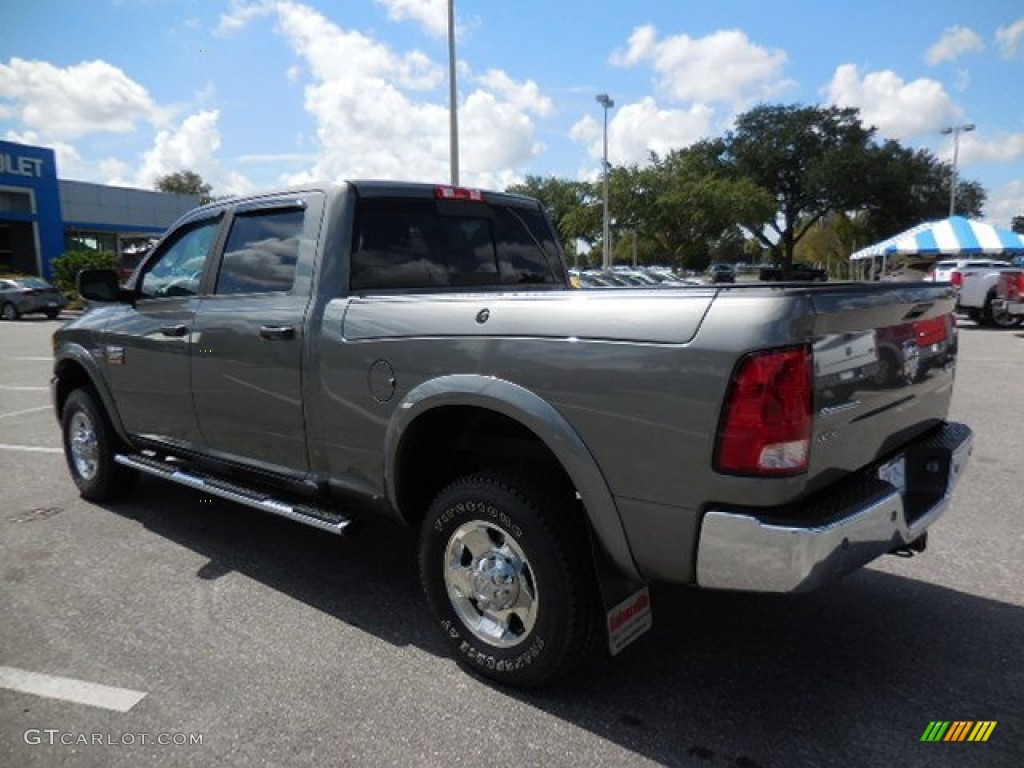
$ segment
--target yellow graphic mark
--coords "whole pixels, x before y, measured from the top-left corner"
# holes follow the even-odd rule
[[[988,740],[998,721],[978,721],[966,740],[971,741],[978,741],[982,742]]]

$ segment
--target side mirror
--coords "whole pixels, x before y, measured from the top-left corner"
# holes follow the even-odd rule
[[[123,296],[120,286],[117,273],[110,269],[83,269],[78,272],[76,279],[76,287],[79,294],[88,301],[107,302],[115,302],[120,300]]]

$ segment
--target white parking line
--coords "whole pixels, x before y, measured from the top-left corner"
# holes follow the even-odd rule
[[[38,361],[53,362],[53,356],[47,357],[19,356],[8,356],[5,358],[9,360],[20,361]]]
[[[24,410],[0,414],[0,419],[13,417],[26,414],[47,410],[51,410],[53,407],[48,405]]]
[[[15,445],[7,444],[0,444],[0,450],[21,451],[28,452],[51,453],[59,454],[63,453],[63,449],[59,448],[44,447],[38,446]]]
[[[48,675],[0,665],[0,687],[43,697],[73,702],[120,712],[127,712],[148,694],[142,692],[103,685],[70,678]]]
[[[22,386],[0,385],[0,390],[11,391],[49,391],[49,387],[45,386]]]

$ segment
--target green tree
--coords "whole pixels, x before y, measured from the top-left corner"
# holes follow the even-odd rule
[[[947,218],[949,212],[949,186],[952,170],[949,164],[941,162],[927,150],[913,150],[903,147],[894,141],[887,141],[872,150],[872,165],[864,183],[870,194],[862,209],[864,214],[859,220],[860,236],[863,242],[879,241],[925,221]],[[958,180],[956,213],[970,217],[981,217],[986,195],[984,189],[974,181]]]
[[[157,179],[154,187],[159,191],[170,193],[196,195],[206,198],[211,196],[212,186],[203,180],[199,174],[190,170],[182,170],[174,173],[167,174]]]
[[[748,179],[731,175],[718,162],[720,146],[710,142],[701,142],[685,149],[675,150],[662,157],[652,153],[650,165],[613,169],[611,182],[617,232],[636,232],[644,246],[637,249],[654,255],[652,260],[672,262],[675,266],[703,269],[714,255],[736,255],[742,251],[742,237],[738,229],[740,220],[766,219],[774,209],[773,198]]]
[[[602,200],[594,185],[584,182],[572,181],[552,176],[544,177],[530,175],[522,182],[508,187],[507,191],[514,194],[526,195],[540,200],[547,210],[570,260],[574,260],[577,255],[577,242],[581,241],[591,247],[600,240],[602,225]]]
[[[852,108],[763,105],[738,116],[735,129],[724,138],[722,159],[739,177],[748,179],[773,196],[777,208],[771,216],[761,219],[755,217],[742,221],[743,225],[772,251],[774,260],[791,266],[796,243],[828,213],[862,208],[870,201],[871,189],[863,180],[870,177],[875,159],[871,153],[874,130],[862,126],[857,109]]]

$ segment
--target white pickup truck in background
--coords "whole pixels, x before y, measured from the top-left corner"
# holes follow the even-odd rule
[[[996,306],[997,310],[1024,319],[1024,264],[1020,267],[1001,270],[996,288],[997,299]]]
[[[1004,271],[1024,267],[1024,254],[998,267],[969,265],[950,271],[949,279],[957,293],[957,308],[972,319],[983,324],[998,327],[1010,327],[1020,324],[1023,319],[1021,315],[1010,313],[998,299],[996,289],[1000,276]]]

